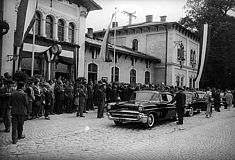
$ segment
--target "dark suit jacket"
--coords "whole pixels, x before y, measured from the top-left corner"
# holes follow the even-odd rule
[[[13,115],[27,115],[27,100],[26,93],[23,93],[25,92],[21,89],[19,90],[17,90],[12,93],[11,98],[11,104],[12,108],[11,113]]]
[[[181,91],[177,93],[174,99],[175,99],[176,103],[176,108],[179,109],[184,109],[186,101],[186,95]]]

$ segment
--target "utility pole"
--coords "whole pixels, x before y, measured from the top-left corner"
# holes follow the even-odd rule
[[[136,11],[132,13],[124,11],[121,12],[128,15],[126,16],[129,16],[129,25],[133,24],[132,23],[132,18],[138,18],[133,14],[136,14]]]

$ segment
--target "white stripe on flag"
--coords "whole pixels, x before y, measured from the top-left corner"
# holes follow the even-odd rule
[[[108,26],[104,36],[103,41],[101,47],[100,54],[99,52],[99,57],[101,57],[105,62],[105,58],[108,46],[108,41],[110,28],[112,21],[113,18],[115,14],[112,14],[111,20],[109,25]]]
[[[20,4],[18,8],[17,17],[16,31],[15,34],[14,45],[20,47],[22,46],[26,31],[27,31],[30,26],[32,27],[32,23],[36,9],[37,5],[37,0],[21,0]]]
[[[202,74],[204,66],[206,54],[207,47],[208,35],[208,28],[209,28],[208,24],[204,24],[203,27],[203,35],[202,46],[201,61],[198,75],[196,79],[195,84],[199,84]]]

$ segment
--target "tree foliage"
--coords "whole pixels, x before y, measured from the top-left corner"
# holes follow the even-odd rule
[[[202,79],[200,83],[202,87],[211,86],[222,88],[228,88],[235,87],[235,25],[235,17],[230,16],[228,13],[230,11],[235,10],[235,0],[188,0],[185,6],[186,12],[186,16],[179,21],[180,24],[194,32],[199,35],[201,30],[201,26],[206,23],[211,25],[210,49],[207,61],[205,65],[204,72]]]

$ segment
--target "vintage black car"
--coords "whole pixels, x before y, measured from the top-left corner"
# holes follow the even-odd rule
[[[201,91],[196,91],[197,98],[195,104],[196,105],[201,108],[202,111],[206,111],[207,107],[206,100],[204,97],[206,93],[207,92]]]
[[[184,91],[184,92],[186,96],[185,112],[186,117],[187,116],[191,116],[189,117],[193,116],[194,112],[199,113],[201,112],[201,107],[202,106],[198,105],[198,94],[196,92]]]
[[[167,119],[171,118],[176,120],[176,110],[175,103],[171,103],[173,96],[171,93],[167,92],[162,92],[146,90],[147,91],[136,91],[132,93],[131,99],[127,102],[116,103],[112,105],[113,104],[109,104],[107,107],[107,115],[110,120],[113,120],[116,125],[120,125],[124,123],[133,122],[137,122],[142,123],[148,128],[150,128],[154,126],[155,122],[159,121],[160,120]]]

